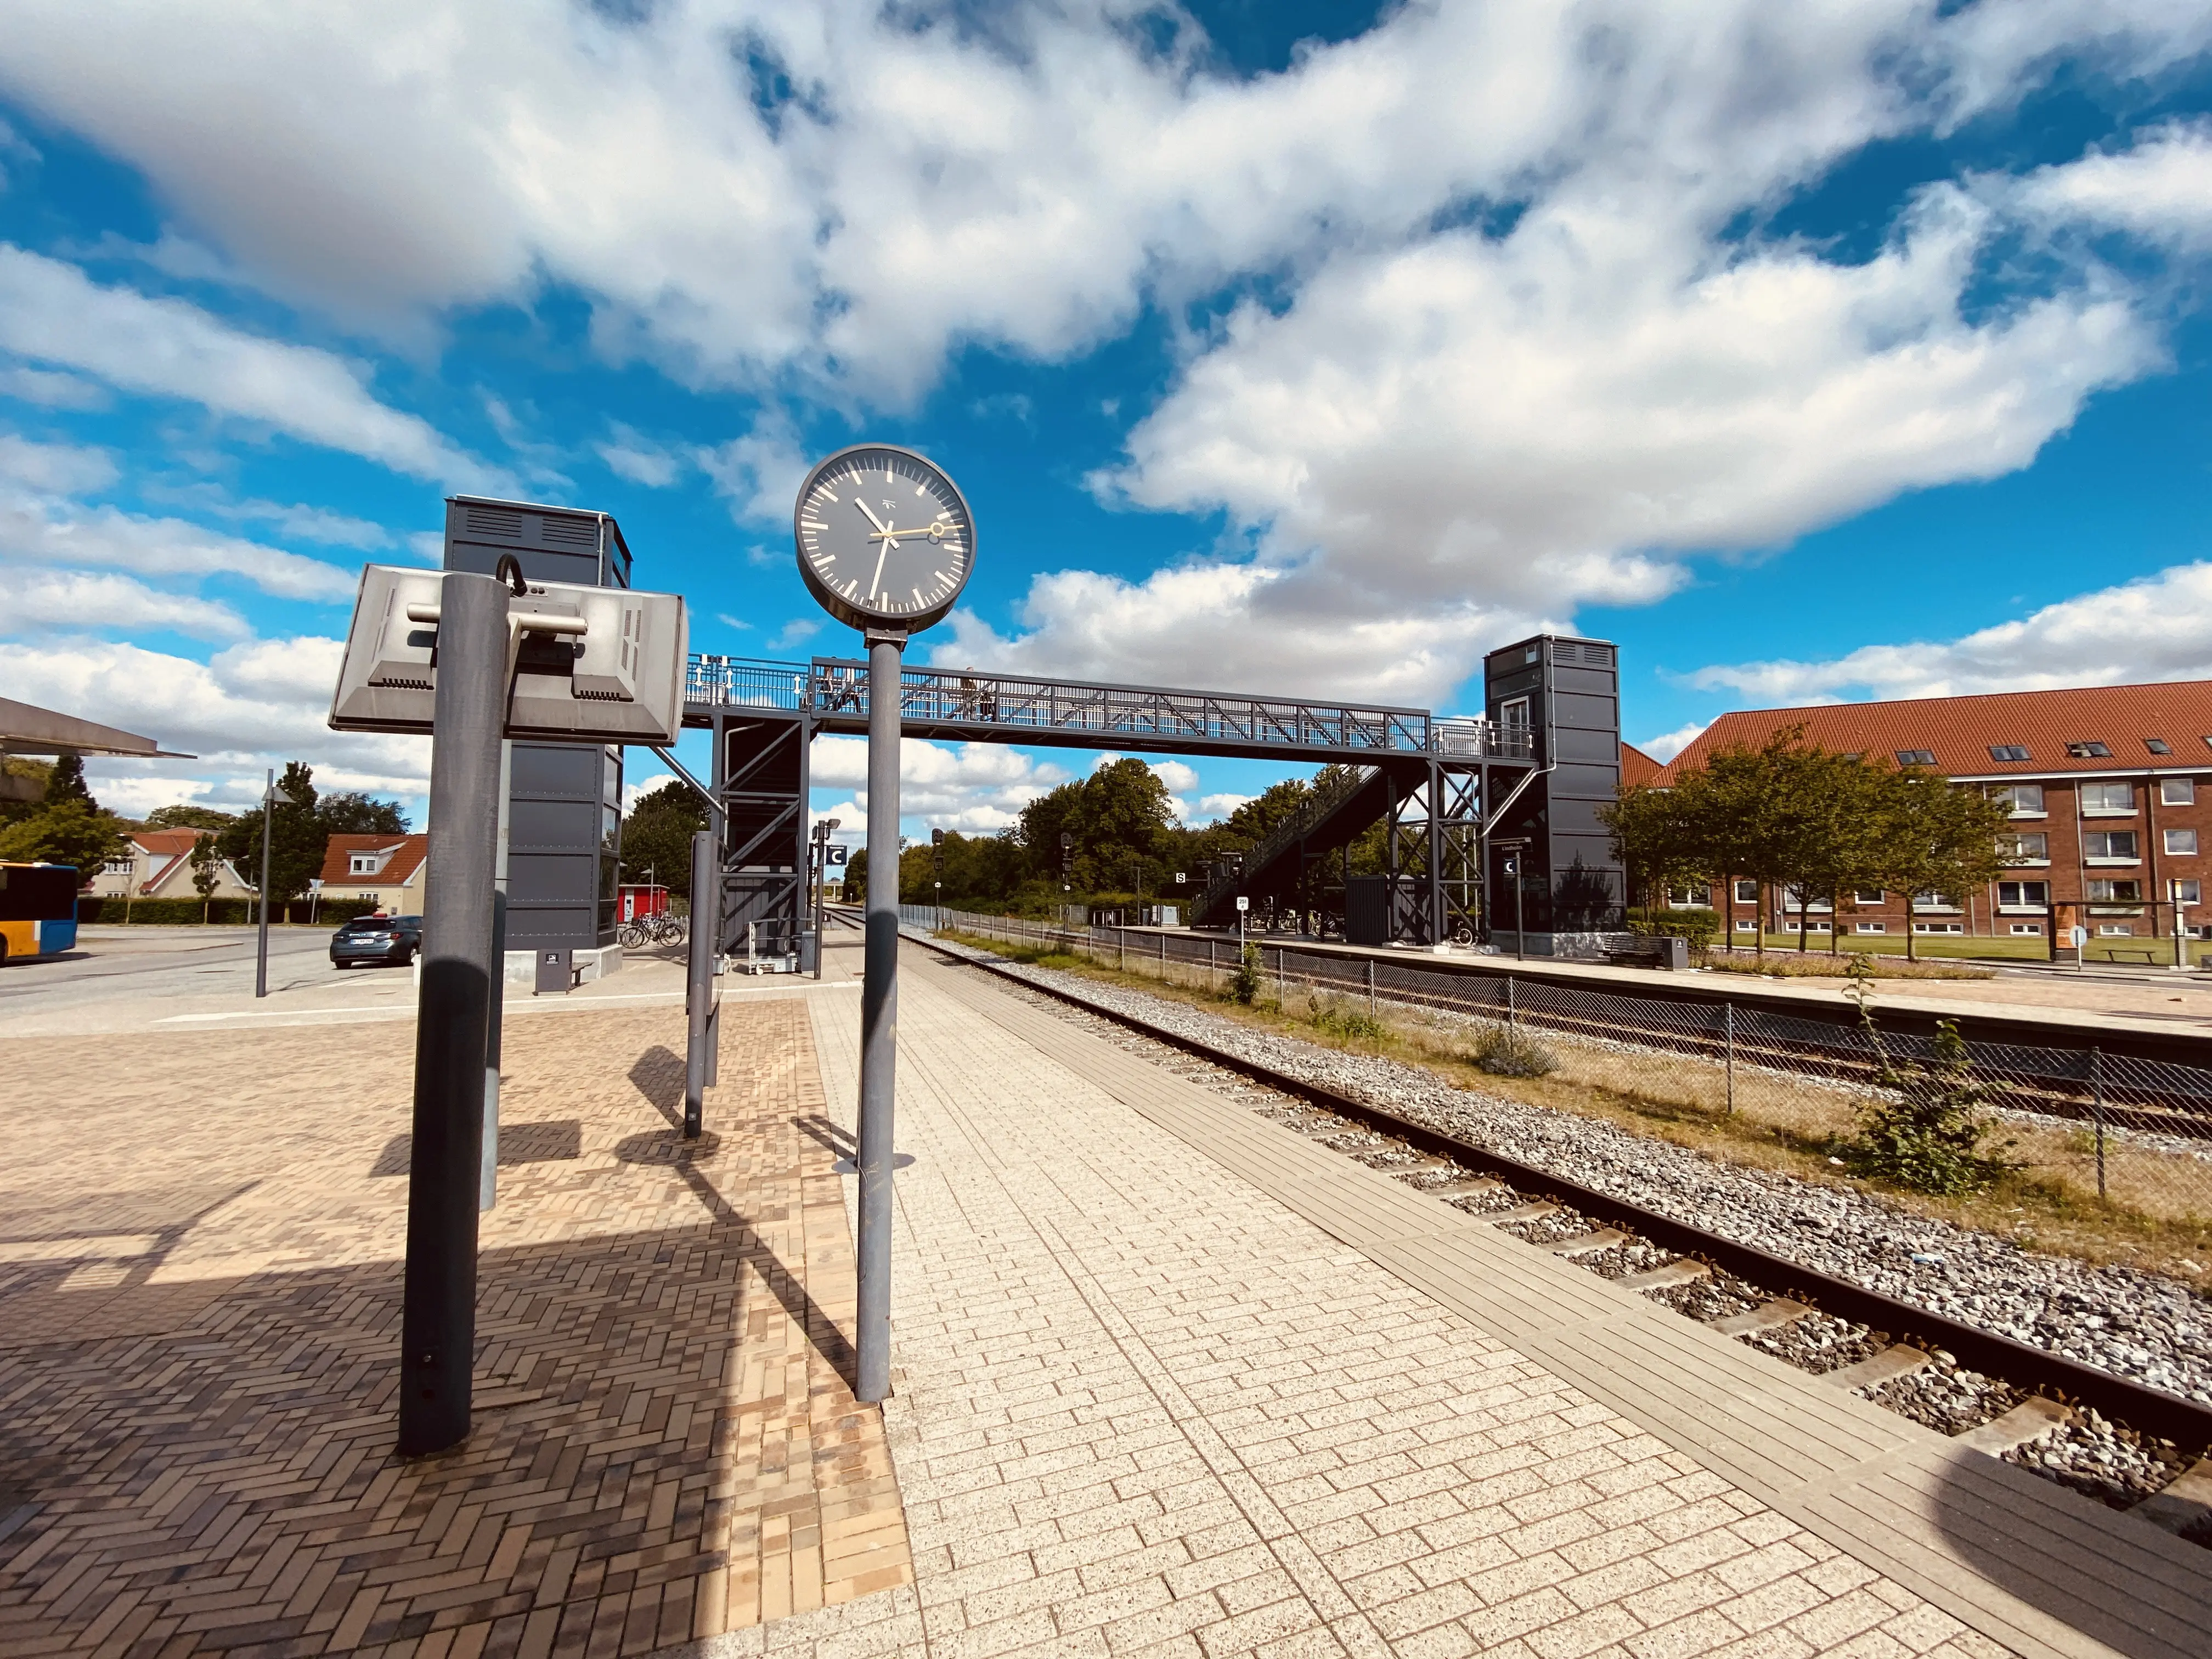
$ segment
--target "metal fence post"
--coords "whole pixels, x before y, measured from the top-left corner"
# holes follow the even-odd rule
[[[1279,1012],[1287,1009],[1286,950],[1279,945],[1277,951]]]
[[[1507,1014],[1509,1026],[1517,1024],[1517,1012],[1516,996],[1516,981],[1509,975],[1505,980]]]
[[[420,1456],[458,1444],[470,1432],[488,1031],[491,989],[499,787],[507,684],[508,589],[496,578],[455,572],[442,579],[434,703],[426,906],[417,1024],[404,1288],[398,1452]]]
[[[1208,971],[1207,988],[1210,994],[1218,994],[1218,973],[1217,957],[1217,941],[1209,939],[1207,942],[1207,959]]]
[[[1163,931],[1158,936],[1159,946],[1159,975],[1164,985],[1168,981],[1168,944],[1166,933]]]
[[[1735,1054],[1735,1030],[1734,1005],[1731,1001],[1723,1006],[1726,1049],[1726,1111],[1732,1115],[1735,1110],[1734,1085]]]
[[[2106,1201],[2106,1126],[2101,1072],[2101,1050],[2094,1047],[2090,1052],[2090,1074],[2092,1085],[2098,1195],[2101,1205]]]
[[[1370,1017],[1375,1013],[1376,1003],[1375,961],[1370,957],[1364,962],[1364,978],[1368,1006]]]
[[[1117,940],[1117,971],[1126,971],[1126,927],[1116,925]]]

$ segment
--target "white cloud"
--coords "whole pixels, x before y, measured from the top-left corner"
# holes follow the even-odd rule
[[[16,365],[0,368],[0,395],[42,407],[82,410],[105,408],[108,399],[106,392],[96,384],[69,374]]]
[[[1147,761],[1144,763],[1162,782],[1172,795],[1196,788],[1200,781],[1199,775],[1194,769],[1181,761]],[[1127,757],[1116,751],[1107,750],[1097,754],[1091,765],[1093,772]]]
[[[478,488],[490,476],[480,464],[456,449],[423,420],[380,404],[367,388],[362,368],[325,351],[245,333],[184,301],[96,285],[76,266],[0,244],[0,345],[21,356],[94,375],[123,390],[198,403],[217,414],[260,422],[306,441],[363,456],[406,475]]]
[[[610,470],[627,481],[650,488],[665,488],[676,480],[682,465],[667,449],[619,422],[612,424],[610,438],[595,444],[593,447]]]
[[[2137,143],[2124,152],[2094,155],[2073,162],[2039,169],[2020,186],[2015,198],[2023,210],[2056,227],[2084,224],[2126,231],[2150,241],[2196,249],[2212,246],[2212,125],[2176,123],[2140,136]]]
[[[1704,668],[1686,678],[1698,689],[1736,690],[1764,706],[1829,701],[1863,694],[1886,699],[2212,678],[2212,562],[2200,562],[2045,606],[2027,617],[1986,628],[1948,641],[1868,646],[1825,663],[1779,660]]]
[[[218,486],[205,482],[177,486],[157,479],[140,483],[139,494],[149,501],[178,506],[234,521],[269,523],[282,535],[327,544],[370,551],[392,544],[392,534],[374,522],[315,506],[254,499],[235,500]],[[438,534],[441,553],[443,537]]]
[[[1221,793],[1205,795],[1199,802],[1194,816],[1194,821],[1201,823],[1219,821],[1226,818],[1255,797],[1242,794]]]
[[[950,745],[906,738],[901,744],[901,818],[918,818],[936,827],[993,831],[1012,824],[1022,806],[1067,779],[1065,769],[1003,744],[972,743]],[[825,734],[814,739],[811,763],[812,787],[822,789],[853,789],[862,805],[866,805],[866,739]]]
[[[811,462],[799,447],[796,431],[787,418],[777,414],[763,416],[747,433],[716,447],[694,451],[694,460],[713,478],[717,492],[730,500],[732,517],[742,523],[776,524],[787,522]]]
[[[1670,761],[1705,730],[1708,722],[1692,721],[1664,733],[1638,742],[1634,745],[1656,759],[1663,762]]]
[[[769,649],[780,651],[791,650],[817,635],[823,625],[819,619],[799,618],[788,622],[765,642]]]
[[[112,456],[104,450],[72,445],[33,441],[12,434],[0,433],[0,477],[38,490],[66,495],[87,494],[110,487],[119,476]]]
[[[832,841],[852,848],[863,845],[866,826],[866,814],[856,799],[849,798],[845,801],[818,810],[811,809],[808,820],[810,830],[814,824],[825,819],[836,820],[839,828],[832,833]]]
[[[17,561],[46,568],[82,566],[124,569],[144,575],[236,575],[278,597],[337,602],[350,597],[356,586],[356,574],[322,562],[213,532],[180,520],[139,517],[110,507],[84,507],[49,497],[0,492],[0,561]]]
[[[238,640],[252,632],[242,616],[225,604],[157,591],[126,576],[75,571],[30,569],[11,580],[5,608],[0,608],[0,632],[16,636],[37,635],[50,629],[73,631],[91,628],[172,632],[205,639]]]
[[[217,805],[255,799],[264,768],[299,758],[314,766],[319,787],[357,788],[416,798],[428,791],[428,739],[421,738],[332,732],[325,722],[343,642],[317,636],[247,641],[219,651],[205,664],[128,644],[58,635],[31,643],[0,643],[0,694],[154,737],[167,749],[191,752],[197,760],[101,763],[93,769],[99,777],[159,777],[210,795]]]

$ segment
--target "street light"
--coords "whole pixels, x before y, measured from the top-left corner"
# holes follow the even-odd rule
[[[817,820],[812,832],[815,879],[813,899],[815,977],[818,981],[823,976],[823,960],[825,931],[826,886],[830,838],[839,829],[839,819],[827,818]]]
[[[265,998],[267,992],[267,969],[269,931],[268,904],[271,856],[271,828],[275,804],[295,804],[291,797],[276,787],[274,769],[267,770],[267,782],[262,799],[264,818],[258,898],[258,920],[256,999]]]

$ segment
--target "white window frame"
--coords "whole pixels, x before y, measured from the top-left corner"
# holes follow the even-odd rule
[[[1998,896],[1998,908],[2001,914],[2019,911],[2043,912],[2048,908],[2050,884],[2046,881],[2002,881],[1997,884]],[[2031,899],[2025,895],[2029,888],[2041,888],[2043,896],[2040,899]],[[2004,890],[2009,887],[2020,890],[2019,896],[2008,901],[2005,896]]]
[[[2010,933],[2014,936],[2041,936],[2043,925],[2039,922],[2015,922],[2009,924]]]
[[[1735,931],[1741,933],[1755,933],[1758,929],[1759,924],[1756,920],[1739,919],[1735,922]]]
[[[1794,915],[1802,908],[1816,915],[1832,913],[1833,906],[1827,899],[1820,897],[1814,897],[1808,905],[1800,906],[1797,888],[1787,887],[1784,890],[1784,902],[1786,911]]]
[[[380,873],[380,863],[376,854],[356,853],[349,855],[349,875],[356,877],[364,876],[374,876]]]
[[[1913,933],[1923,934],[1962,934],[1965,931],[1965,923],[1954,921],[1916,921],[1912,925]]]
[[[2047,866],[2050,862],[2047,831],[2015,831],[2012,837],[2014,845],[2012,848],[1999,848],[2005,864],[2009,866]],[[2039,850],[2030,853],[2026,848],[2031,841],[2039,844]]]
[[[1862,934],[1870,934],[1887,933],[1887,923],[1883,921],[1858,921],[1854,924],[1854,932]]]
[[[134,857],[126,857],[104,861],[101,873],[107,875],[128,876],[135,872],[137,862]]]
[[[1992,791],[1992,798],[2005,800],[2010,808],[2009,815],[2013,819],[2029,818],[2040,818],[2047,817],[2043,786],[2039,784],[2006,785]],[[2021,805],[2022,794],[2032,790],[2036,804],[2033,807]]]
[[[2086,866],[2098,867],[2130,866],[2142,863],[2140,837],[2132,830],[2086,832],[2083,837],[2083,862]],[[2109,850],[2112,837],[2125,836],[2134,844],[2134,851],[2124,854]],[[2108,850],[2098,854],[2090,850],[2093,840],[2103,841]]]
[[[1937,893],[1920,893],[1913,896],[1909,908],[1913,914],[1959,914],[1963,907],[1950,897]]]
[[[1735,902],[1756,904],[1759,900],[1759,883],[1754,878],[1737,878],[1735,886]]]
[[[2100,922],[2097,928],[2097,934],[2100,937],[2135,937],[2133,923],[2121,922]]]
[[[1668,902],[1670,908],[1711,908],[1711,885],[1707,884],[1692,884],[1680,890],[1673,888],[1668,889]],[[1685,896],[1678,899],[1675,896],[1678,890]]]
[[[1887,902],[1887,890],[1854,890],[1853,898],[1855,902],[1860,904],[1882,904]]]
[[[2160,781],[2160,804],[2169,805],[2192,805],[2196,804],[2196,781],[2192,778],[2166,778]]]
[[[2164,853],[2169,857],[2193,857],[2198,854],[2197,830],[2192,829],[2168,829],[2162,831]]]
[[[1500,728],[1526,732],[1534,729],[1531,717],[1532,702],[1528,696],[1508,700],[1500,705],[1499,723]]]
[[[2201,903],[2202,884],[2198,878],[2185,878],[2174,881],[2172,885],[2175,901],[2184,906],[2194,906]]]
[[[2090,781],[2080,785],[2081,815],[2084,817],[2110,818],[2135,817],[2137,810],[2133,783],[2123,781]],[[2092,791],[2108,792],[2125,789],[2129,804],[2124,807],[2103,804],[2091,805]]]

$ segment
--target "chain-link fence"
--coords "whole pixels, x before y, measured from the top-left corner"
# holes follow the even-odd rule
[[[1802,1146],[1850,1133],[1865,1103],[1932,1091],[2000,1116],[2005,1157],[2063,1198],[2128,1208],[2159,1220],[2212,1225],[2212,1069],[2110,1050],[1990,1042],[1904,1028],[1875,1005],[1866,1023],[1844,1006],[1831,1018],[1799,1016],[1724,996],[1648,997],[1492,973],[1316,951],[1271,941],[1103,927],[1080,927],[910,905],[902,914],[910,927],[958,932],[1021,949],[1064,951],[1117,969],[1223,996],[1249,950],[1255,951],[1261,1000],[1293,1016],[1342,1027],[1346,1013],[1364,1013],[1447,1055],[1466,1050],[1482,1028],[1503,1025],[1551,1039],[1561,1081],[1599,1087],[1634,1102],[1747,1121]]]

